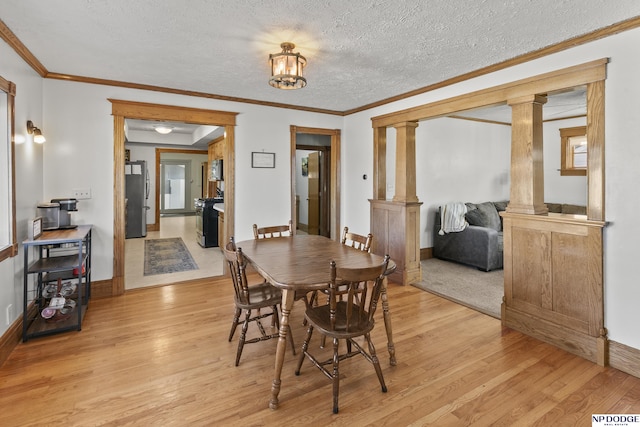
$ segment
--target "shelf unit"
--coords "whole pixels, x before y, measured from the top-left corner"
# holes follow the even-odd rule
[[[64,229],[45,231],[38,239],[28,239],[23,242],[24,257],[23,342],[34,337],[53,334],[73,330],[81,331],[82,321],[89,304],[91,285],[91,225],[80,225],[73,229]],[[53,283],[57,284],[59,280],[76,287],[72,294],[66,296],[66,301],[72,300],[76,305],[70,310],[71,316],[62,320],[46,319],[42,317],[42,310],[49,306],[52,297],[46,291],[46,287]],[[34,289],[29,290],[29,275],[37,275]],[[37,252],[37,258],[30,260],[30,252]],[[28,305],[33,300],[33,307]],[[35,247],[35,251],[30,250]]]

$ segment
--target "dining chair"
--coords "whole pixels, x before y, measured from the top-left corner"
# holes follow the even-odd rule
[[[371,247],[373,240],[373,236],[370,232],[366,236],[351,232],[349,232],[349,228],[345,225],[341,237],[341,243],[352,248],[366,252],[370,252]],[[318,291],[314,291],[309,299],[309,304],[313,305],[317,303]],[[324,336],[321,343],[321,347],[324,347],[325,343]],[[327,295],[328,289],[319,291]]]
[[[329,304],[306,308],[304,316],[309,325],[295,373],[299,376],[303,362],[307,358],[333,382],[333,413],[338,413],[339,375],[339,362],[357,355],[361,355],[374,366],[383,393],[387,391],[379,361],[370,334],[374,327],[374,315],[382,288],[385,275],[389,262],[389,256],[385,255],[383,263],[376,266],[361,268],[339,268],[333,260],[330,264],[331,278],[329,286]],[[314,329],[333,340],[333,354],[331,358],[319,361],[309,350],[309,345]],[[356,341],[356,337],[364,337],[368,347],[368,351]],[[346,342],[346,350],[341,355],[339,345],[340,339]]]
[[[293,235],[292,221],[290,219],[287,225],[281,225],[262,227],[258,227],[257,224],[253,224],[254,239],[259,239],[277,237],[285,237]]]
[[[355,233],[349,232],[349,227],[345,226],[342,233],[341,239],[341,243],[366,252],[370,252],[371,247],[373,238],[373,234],[369,233],[365,236]]]
[[[279,321],[277,306],[281,303],[281,291],[265,281],[252,285],[247,284],[246,267],[247,263],[241,248],[237,248],[232,237],[231,241],[222,249],[227,262],[234,289],[235,311],[228,342],[231,342],[238,325],[242,324],[241,334],[238,343],[235,366],[239,365],[240,358],[245,344],[254,343],[278,337]],[[260,336],[247,340],[246,338],[248,327],[251,322],[255,322],[260,332]],[[272,317],[272,326],[276,327],[275,333],[268,334],[260,320],[267,317]],[[296,355],[291,331],[289,328],[289,336],[294,355]],[[261,313],[261,309],[271,309],[266,313]],[[239,319],[244,311],[244,320]],[[256,310],[257,314],[252,316],[252,312]]]

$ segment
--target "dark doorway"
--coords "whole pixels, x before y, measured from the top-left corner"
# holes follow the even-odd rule
[[[296,193],[296,227],[298,232],[302,232],[330,237],[330,180],[331,136],[327,135],[300,133],[296,133],[296,181],[295,185]]]

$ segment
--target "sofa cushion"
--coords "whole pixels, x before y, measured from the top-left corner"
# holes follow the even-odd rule
[[[496,208],[492,202],[485,202],[480,204],[466,203],[468,211],[465,217],[470,224],[473,225],[491,228],[497,231],[502,231],[500,217]]]
[[[546,203],[547,208],[550,213],[562,213],[562,205],[558,203]]]
[[[476,208],[470,211],[469,211],[465,214],[465,218],[469,224],[469,225],[478,226],[484,226],[485,219],[481,212],[481,211]]]
[[[507,207],[508,203],[508,201],[500,201],[498,202],[493,202],[494,205],[497,211],[500,212],[505,211]]]

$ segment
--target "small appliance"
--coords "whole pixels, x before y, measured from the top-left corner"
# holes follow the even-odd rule
[[[42,203],[37,205],[37,216],[43,217],[42,230],[68,229],[72,229],[78,226],[71,224],[71,217],[70,212],[77,211],[77,199],[71,198],[59,198],[57,199],[51,199],[51,203]]]

